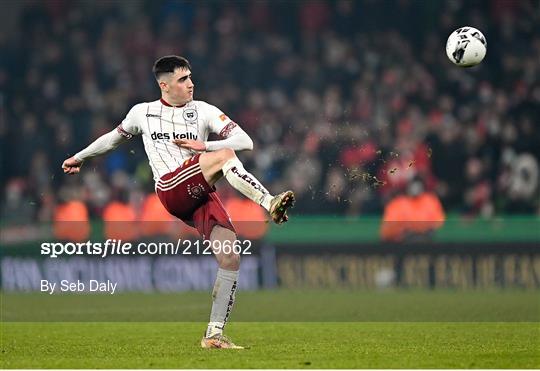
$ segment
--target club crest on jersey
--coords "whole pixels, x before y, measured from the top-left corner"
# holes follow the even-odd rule
[[[203,193],[205,190],[204,186],[202,184],[198,183],[199,184],[189,184],[187,188],[188,193],[191,197],[195,199],[199,199],[202,197]]]
[[[183,112],[183,117],[186,122],[192,122],[197,121],[198,115],[196,110],[191,108],[189,109],[185,109]]]

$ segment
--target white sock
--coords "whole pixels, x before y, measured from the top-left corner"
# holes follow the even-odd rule
[[[210,337],[217,334],[221,334],[228,319],[234,303],[239,271],[230,271],[219,268],[218,270],[214,288],[212,293],[213,301],[209,324],[208,324],[205,337]]]
[[[270,210],[270,202],[273,197],[268,191],[253,175],[246,171],[241,162],[236,157],[227,161],[222,168],[223,173],[228,182],[237,190],[250,199],[263,207],[268,211]]]

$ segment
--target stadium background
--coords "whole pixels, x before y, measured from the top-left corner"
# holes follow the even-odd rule
[[[419,1],[363,1],[242,2],[138,1],[73,2],[69,1],[8,2],[3,16],[2,59],[0,69],[2,119],[0,123],[2,195],[1,211],[3,253],[2,286],[5,290],[37,290],[38,278],[54,275],[38,252],[36,241],[117,238],[136,240],[165,235],[172,239],[194,235],[169,219],[153,192],[153,181],[141,141],[136,138],[108,155],[88,161],[79,176],[64,176],[60,166],[62,161],[117,125],[134,103],[155,100],[160,94],[150,70],[157,57],[167,54],[186,55],[192,63],[197,98],[213,103],[236,121],[254,138],[255,150],[240,155],[245,164],[272,192],[293,188],[298,200],[284,229],[265,225],[263,213],[222,181],[218,189],[244,238],[254,238],[256,256],[244,259],[244,288],[313,286],[384,287],[397,285],[418,287],[539,286],[538,225],[539,204],[540,112],[540,43],[538,3],[526,1],[423,2]],[[445,213],[416,220],[412,236],[402,231],[405,222],[381,222],[384,209],[395,196],[406,194],[411,184],[418,179],[442,204]],[[488,39],[488,55],[480,66],[470,69],[457,68],[447,60],[444,47],[447,35],[461,25],[475,25]],[[126,291],[203,289],[211,286],[212,259],[185,262],[190,269],[157,279],[152,272],[145,283],[134,287],[130,275],[122,277]],[[72,260],[66,272],[81,277],[93,272],[90,262],[83,268]],[[73,224],[84,224],[82,235],[74,235]],[[106,226],[120,223],[120,236]],[[37,255],[31,263],[16,256]]]
[[[0,174],[1,364],[4,368],[416,368],[539,368],[540,218],[539,187],[540,133],[540,8],[537,1],[171,1],[52,1],[26,0],[0,3]],[[193,65],[196,98],[215,104],[249,133],[255,144],[254,152],[240,154],[244,164],[274,192],[291,187],[299,197],[288,224],[279,228],[266,223],[260,211],[224,183],[218,187],[244,239],[252,239],[254,255],[243,257],[237,301],[226,331],[239,343],[253,346],[249,351],[235,355],[198,350],[197,343],[207,319],[216,264],[211,256],[64,257],[55,259],[39,254],[41,241],[99,240],[118,235],[125,240],[164,241],[195,237],[190,230],[168,219],[152,195],[153,183],[142,145],[138,137],[106,156],[88,161],[79,176],[65,176],[60,169],[62,161],[117,125],[135,102],[156,100],[160,94],[150,70],[155,59],[165,54],[185,55]],[[444,205],[444,224],[438,216],[411,223],[381,221],[392,198],[409,193],[417,179]],[[443,49],[449,33],[464,24],[479,28],[488,39],[487,57],[478,68],[462,69],[450,64]],[[41,280],[116,280],[119,286],[116,295],[50,295],[39,292]]]
[[[141,141],[135,140],[103,158],[90,161],[80,177],[63,177],[61,162],[119,123],[134,103],[154,100],[160,95],[150,70],[157,57],[166,54],[186,55],[192,61],[197,98],[211,102],[244,127],[255,142],[255,150],[242,156],[247,167],[275,192],[292,187],[299,198],[294,215],[324,214],[360,216],[380,213],[394,190],[418,173],[441,198],[446,211],[473,217],[539,213],[538,167],[540,135],[538,126],[540,38],[537,3],[526,1],[423,2],[419,1],[243,2],[136,1],[76,2],[59,0],[5,3],[5,18],[1,49],[2,125],[0,129],[1,150],[2,218],[3,223],[52,220],[55,206],[73,189],[88,207],[91,217],[100,218],[104,207],[114,197],[123,197],[137,206],[142,196],[154,188]],[[446,58],[444,47],[447,35],[460,25],[474,25],[488,36],[488,55],[480,67],[466,70],[454,67]],[[377,188],[363,178],[350,176],[353,169],[365,171],[388,184]]]

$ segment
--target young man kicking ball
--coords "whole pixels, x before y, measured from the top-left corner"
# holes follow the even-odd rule
[[[215,191],[214,184],[223,177],[237,190],[266,209],[275,223],[280,224],[288,221],[287,210],[294,202],[294,194],[290,190],[274,196],[251,174],[245,170],[242,164],[236,156],[235,151],[252,150],[253,142],[241,128],[216,107],[202,101],[193,101],[194,88],[190,64],[185,58],[177,56],[165,56],[155,62],[153,72],[161,90],[161,99],[135,105],[118,127],[94,141],[89,146],[63,162],[62,166],[66,174],[77,174],[85,160],[108,152],[135,135],[141,135],[154,177],[156,191],[163,205],[170,213],[196,228],[205,240],[233,243],[236,239],[236,233],[228,215]],[[205,348],[227,348],[242,349],[222,334],[235,299],[241,256],[233,252],[214,251],[219,267],[212,295],[213,301],[209,324],[200,345]],[[223,140],[207,141],[209,133],[218,133]]]

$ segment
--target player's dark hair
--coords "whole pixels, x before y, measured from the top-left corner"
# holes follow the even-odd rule
[[[186,58],[180,56],[172,55],[164,56],[160,58],[154,63],[153,70],[154,75],[157,81],[164,73],[173,73],[175,69],[179,68],[183,69],[187,69],[191,70],[191,66],[189,62]]]

